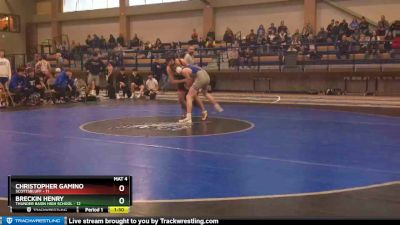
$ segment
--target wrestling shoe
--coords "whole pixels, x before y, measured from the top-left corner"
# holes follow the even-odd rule
[[[192,124],[192,119],[190,118],[186,118],[178,121],[180,122],[178,123],[191,124]]]
[[[219,113],[223,112],[224,110],[219,104],[215,104],[217,105],[214,105],[215,110]]]
[[[208,112],[207,111],[203,111],[202,114],[202,121],[206,121],[208,117]]]

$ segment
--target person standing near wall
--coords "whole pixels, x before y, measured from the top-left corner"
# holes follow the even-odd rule
[[[11,66],[9,60],[5,58],[5,51],[0,49],[0,87],[6,87],[6,83],[11,80],[12,73],[11,70]]]
[[[92,56],[94,57],[90,59],[85,63],[85,67],[89,74],[88,77],[88,84],[90,88],[92,96],[93,94],[93,90],[95,90],[96,94],[96,96],[98,96],[100,91],[100,75],[101,73],[105,68],[106,67],[102,61],[99,57],[97,53],[96,53]]]

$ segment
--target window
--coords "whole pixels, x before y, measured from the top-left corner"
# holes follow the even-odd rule
[[[92,10],[99,9],[114,8],[119,7],[119,0],[63,0],[63,12],[72,12],[79,11]]]
[[[0,17],[0,32],[12,32],[19,33],[20,31],[20,17],[16,15],[7,15],[1,14]]]
[[[129,5],[131,6],[146,5],[151,4],[155,4],[168,3],[173,2],[188,1],[186,0],[129,0]]]

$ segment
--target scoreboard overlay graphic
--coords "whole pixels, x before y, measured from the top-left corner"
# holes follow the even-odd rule
[[[132,203],[132,180],[131,176],[9,176],[9,182],[8,205],[11,212],[32,213],[67,212],[80,213],[78,212],[91,213],[127,213]]]

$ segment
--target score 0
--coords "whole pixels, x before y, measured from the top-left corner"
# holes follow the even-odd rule
[[[114,181],[117,182],[125,182],[123,181],[127,182],[128,181],[128,177],[114,177]],[[124,193],[127,187],[125,185],[121,184],[122,185],[118,185],[118,192],[120,193]],[[121,205],[124,205],[125,203],[125,198],[122,197],[118,199],[118,203]]]

